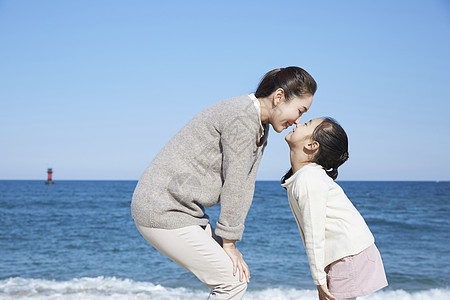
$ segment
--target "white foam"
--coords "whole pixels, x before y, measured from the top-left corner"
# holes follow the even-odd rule
[[[98,277],[96,278],[80,278],[67,281],[56,281],[37,279],[13,278],[0,280],[0,299],[4,300],[15,299],[38,299],[47,300],[60,299],[64,300],[68,299],[73,300],[101,300],[112,299],[137,300],[141,299],[164,300],[183,300],[206,299],[208,295],[208,289],[200,290],[194,290],[181,287],[175,288],[168,288],[147,282],[140,282],[127,279],[119,279],[112,277]],[[257,291],[250,288],[243,299],[248,300],[318,300],[316,290],[304,290],[284,288],[269,288]],[[435,289],[411,293],[402,290],[388,291],[381,291],[369,296],[357,298],[367,300],[383,300],[387,299],[398,300],[419,300],[450,299],[450,289]]]
[[[117,279],[113,277],[99,277],[95,278],[81,278],[68,281],[53,281],[38,279],[34,279],[12,278],[0,281],[0,299],[84,299],[88,300],[119,299],[196,299],[200,297],[207,297],[208,293],[191,290],[182,287],[178,288],[165,288],[162,286],[146,282],[138,282],[127,279]]]

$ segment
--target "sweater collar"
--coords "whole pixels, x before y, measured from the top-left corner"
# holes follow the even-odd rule
[[[260,126],[260,140],[264,135],[266,128],[267,130],[266,126],[263,126],[261,122],[261,110],[260,103],[256,97],[254,93],[252,93],[248,95],[252,100],[257,112],[258,116],[258,118]]]

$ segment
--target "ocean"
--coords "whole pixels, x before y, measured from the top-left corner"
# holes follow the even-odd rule
[[[57,181],[49,187],[42,181],[2,181],[0,183],[0,299],[206,299],[209,290],[192,275],[155,250],[137,231],[130,213],[130,201],[137,181]],[[385,265],[390,287],[362,299],[395,299],[450,299],[450,182],[362,182],[338,181],[366,221],[374,235]],[[251,270],[251,279],[245,299],[318,299],[297,225],[290,210],[285,190],[275,181],[257,181],[253,203],[247,218],[243,240],[237,244]],[[217,221],[220,207],[206,208],[213,225]]]

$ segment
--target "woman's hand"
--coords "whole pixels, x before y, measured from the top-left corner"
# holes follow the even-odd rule
[[[250,279],[250,274],[248,266],[245,261],[244,262],[243,256],[237,248],[236,248],[234,240],[228,240],[224,238],[223,239],[223,248],[226,253],[230,258],[232,260],[233,266],[233,276],[235,276],[238,269],[239,271],[239,278],[241,282],[243,281],[244,277],[244,275],[247,283],[248,283]]]
[[[326,282],[325,284],[321,285],[322,286],[317,286],[317,288],[319,295],[319,300],[337,300],[336,296],[335,298],[328,290]]]

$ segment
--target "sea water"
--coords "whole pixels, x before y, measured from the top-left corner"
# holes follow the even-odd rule
[[[57,181],[50,187],[42,181],[0,181],[0,299],[206,299],[209,290],[192,275],[155,250],[137,231],[130,213],[130,201],[137,181]],[[362,214],[374,235],[385,265],[389,286],[381,291],[361,299],[450,299],[450,182],[360,182],[338,181],[356,207]],[[247,217],[243,240],[236,244],[250,268],[251,279],[245,299],[317,299],[317,293],[311,277],[308,262],[297,226],[290,210],[285,190],[276,181],[258,181],[252,206]],[[212,224],[217,221],[220,207],[206,208]]]

